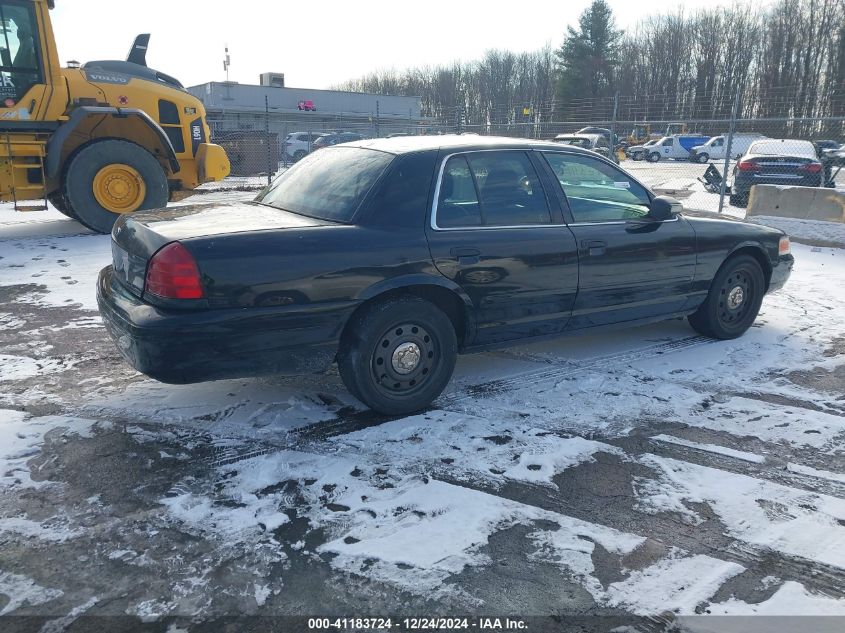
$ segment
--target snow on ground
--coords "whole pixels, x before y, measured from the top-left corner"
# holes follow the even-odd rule
[[[0,208],[0,541],[0,609],[9,613],[46,613],[67,618],[85,614],[184,615],[303,613],[308,608],[349,614],[366,610],[557,614],[776,614],[827,613],[845,615],[845,408],[843,386],[845,351],[845,250],[793,245],[797,267],[785,290],[767,297],[756,326],[739,340],[715,342],[697,335],[682,321],[523,346],[460,358],[452,384],[429,411],[392,420],[366,412],[343,388],[337,374],[171,386],[143,378],[123,363],[93,310],[95,274],[110,260],[108,237],[91,235],[53,210],[19,215]],[[187,199],[180,204],[249,198],[248,192],[214,192]]]
[[[748,543],[845,570],[845,499],[799,490],[747,476],[652,455],[644,455],[640,462],[659,470],[660,478],[643,480],[637,488],[637,496],[641,507],[650,512],[678,512],[694,523],[706,520],[687,506],[690,502],[707,504],[734,537]]]

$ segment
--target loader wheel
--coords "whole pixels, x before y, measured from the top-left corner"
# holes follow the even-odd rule
[[[83,148],[73,157],[67,170],[64,185],[64,197],[69,204],[69,210],[84,226],[101,233],[109,233],[120,215],[142,209],[161,208],[166,206],[169,195],[166,175],[156,158],[142,147],[127,141],[109,139],[95,142]]]
[[[75,215],[70,208],[62,192],[60,191],[55,191],[47,196],[48,202],[58,211],[69,218],[77,220]]]

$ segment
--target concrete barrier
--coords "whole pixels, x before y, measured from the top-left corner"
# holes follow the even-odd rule
[[[771,185],[754,185],[751,190],[747,208],[747,216],[758,215],[817,220],[845,223],[845,192],[827,188]]]

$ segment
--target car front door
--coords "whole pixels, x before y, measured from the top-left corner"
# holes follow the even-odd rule
[[[555,198],[548,196],[537,169],[537,158],[522,150],[462,152],[442,158],[431,216],[426,231],[433,261],[440,273],[456,282],[467,294],[475,307],[476,335],[472,345],[483,345],[560,332],[566,327],[576,295],[578,282],[577,248],[573,235],[564,222]]]
[[[567,208],[567,221],[577,241],[580,266],[578,292],[568,330],[675,314],[685,310],[696,266],[696,239],[691,225],[680,215],[664,221],[651,220],[647,215],[651,199],[646,189],[622,170],[602,159],[573,153],[543,152],[548,165],[560,185]]]

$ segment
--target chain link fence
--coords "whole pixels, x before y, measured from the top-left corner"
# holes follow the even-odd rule
[[[272,112],[269,108],[263,113],[228,113],[209,118],[213,141],[225,147],[232,165],[232,175],[223,182],[204,186],[211,189],[259,190],[268,184],[276,174],[321,147],[358,139],[416,135],[470,134],[551,140],[585,147],[611,158],[656,193],[681,199],[686,209],[743,216],[751,186],[761,183],[827,187],[845,189],[845,152],[845,117],[791,117],[696,119],[668,116],[655,121],[610,119],[555,120],[551,109],[541,117],[530,111],[505,113],[500,122],[474,122],[459,109],[432,117],[383,117],[377,112],[368,115],[335,113],[310,120]]]

